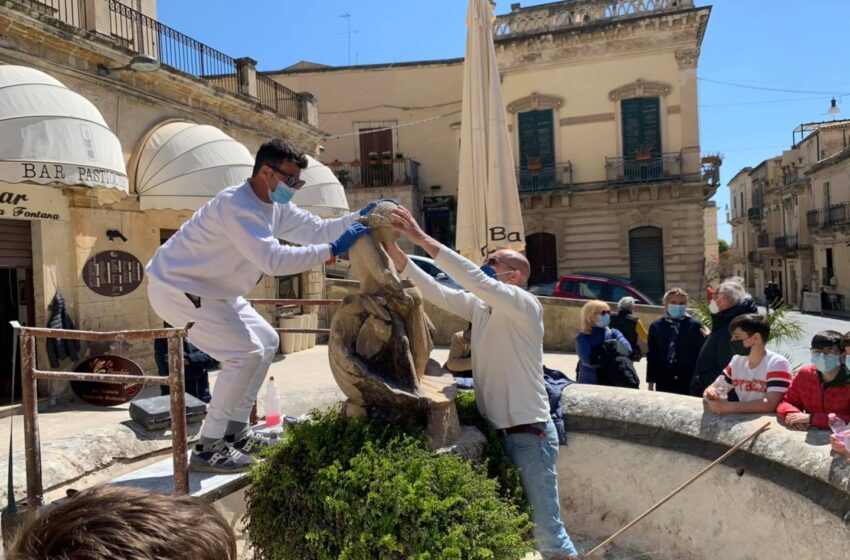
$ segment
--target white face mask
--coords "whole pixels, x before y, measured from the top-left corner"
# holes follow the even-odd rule
[[[720,312],[719,306],[717,305],[716,301],[712,301],[709,306],[709,308],[712,314],[716,314]]]

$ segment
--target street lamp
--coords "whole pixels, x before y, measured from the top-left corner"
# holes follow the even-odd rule
[[[834,96],[831,100],[831,104],[829,110],[828,108],[827,114],[830,115],[835,119],[838,114],[840,113],[840,109],[837,105],[837,102]]]
[[[109,76],[112,71],[129,70],[146,73],[155,71],[160,68],[160,63],[158,59],[146,54],[138,54],[132,58],[130,62],[125,66],[113,68],[109,68],[102,64],[97,64],[97,73],[101,76]]]

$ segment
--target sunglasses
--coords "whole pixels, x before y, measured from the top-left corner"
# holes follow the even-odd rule
[[[491,267],[496,264],[502,264],[507,267],[511,270],[513,271],[517,270],[517,269],[513,267],[506,263],[505,263],[494,257],[489,257],[485,262],[486,265]]]
[[[267,164],[268,167],[276,174],[285,178],[284,182],[288,186],[293,189],[297,190],[304,186],[306,182],[297,178],[297,177],[284,171],[273,165]]]

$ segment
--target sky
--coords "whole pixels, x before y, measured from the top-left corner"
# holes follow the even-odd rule
[[[850,119],[850,57],[845,56],[846,27],[850,17],[850,2],[845,0],[696,0],[697,6],[713,5],[698,67],[701,147],[703,153],[722,153],[721,188],[716,196],[720,238],[731,241],[731,228],[725,223],[729,179],[745,166],[753,166],[791,146],[793,129],[801,123],[832,119],[826,113],[833,95],[843,109],[839,117]],[[258,61],[259,70],[276,70],[302,60],[334,65],[385,63],[460,57],[464,56],[466,0],[314,0],[310,3],[284,0],[159,0],[157,20],[233,57],[248,56]],[[510,11],[511,0],[497,1],[497,15]],[[523,7],[546,2],[522,1]]]

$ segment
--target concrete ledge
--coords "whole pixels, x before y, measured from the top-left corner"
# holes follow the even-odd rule
[[[831,451],[826,430],[792,431],[777,422],[775,415],[718,416],[705,409],[701,399],[663,393],[574,384],[565,390],[562,402],[567,413],[569,446],[561,450],[558,467],[561,501],[568,529],[599,538],[612,534],[697,473],[768,420],[771,427],[622,536],[617,542],[641,550],[663,551],[659,558],[747,560],[788,555],[804,558],[828,558],[846,547],[850,517],[850,463]]]

